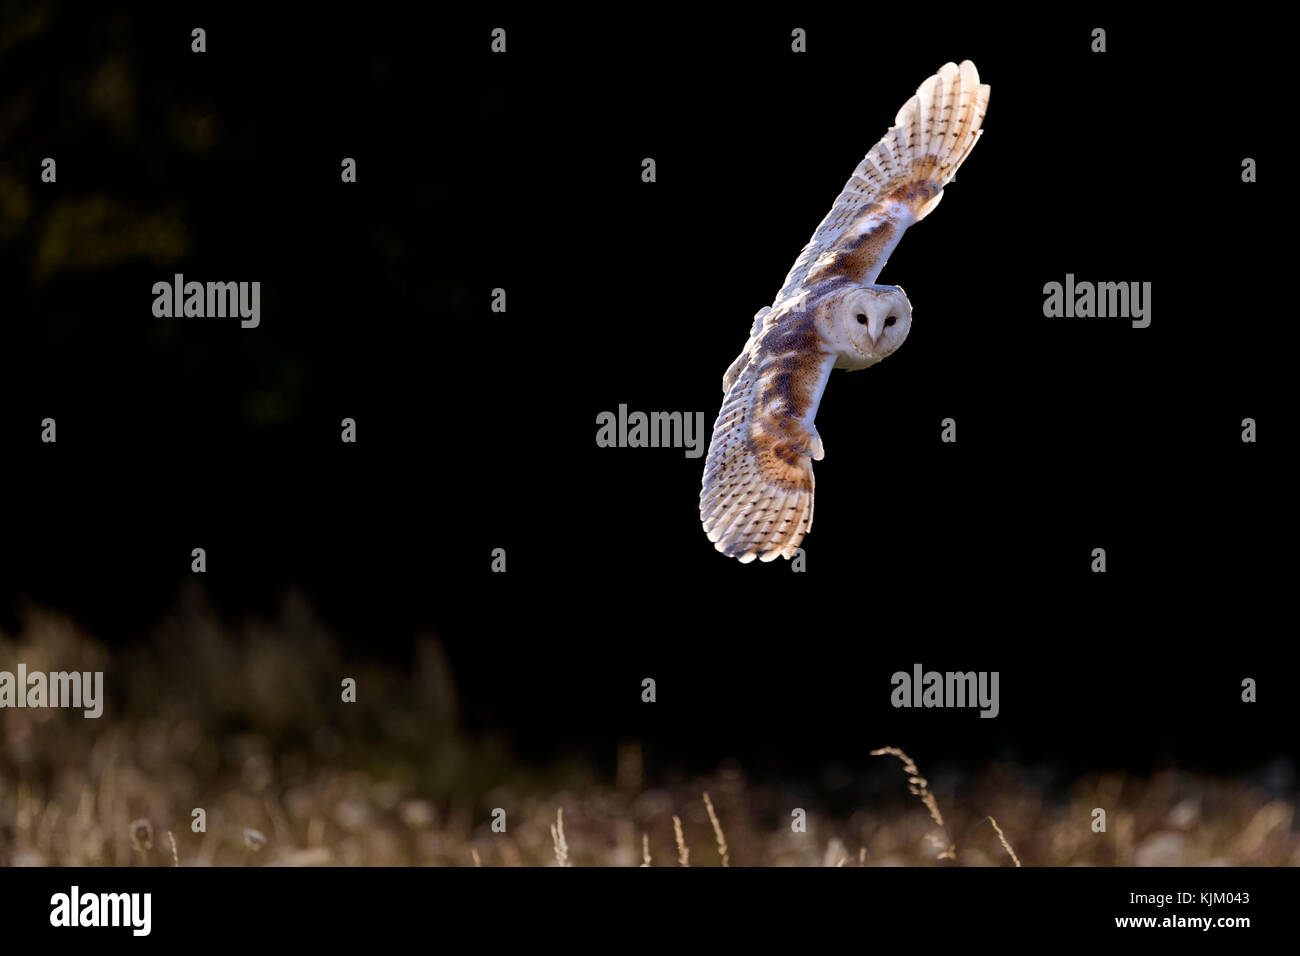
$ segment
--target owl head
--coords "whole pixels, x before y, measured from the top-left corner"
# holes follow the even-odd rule
[[[900,286],[861,285],[838,290],[827,297],[818,311],[818,330],[823,343],[837,353],[836,367],[851,369],[864,368],[874,364],[897,349],[908,335],[911,319],[911,304]]]

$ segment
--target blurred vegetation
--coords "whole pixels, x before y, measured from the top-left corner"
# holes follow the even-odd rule
[[[107,269],[138,260],[166,268],[181,259],[190,249],[183,202],[142,198],[135,177],[120,178],[116,188],[105,179],[107,171],[137,164],[144,169],[171,153],[210,149],[217,144],[213,114],[192,115],[180,102],[165,107],[172,120],[164,130],[139,122],[142,96],[136,77],[133,46],[96,52],[54,46],[57,26],[80,13],[60,10],[54,3],[7,3],[0,9],[0,52],[4,57],[4,74],[11,76],[21,70],[23,82],[4,83],[8,91],[0,102],[0,239],[6,256],[26,262],[32,280],[42,284],[70,272]],[[87,38],[130,39],[125,20],[89,11],[83,29]],[[47,156],[66,161],[59,173],[60,188],[41,189],[40,165]],[[78,169],[73,157],[94,157],[95,170]]]
[[[679,817],[691,865],[719,865],[721,858],[702,794],[710,792],[734,865],[1012,865],[987,817],[993,815],[1024,865],[1300,865],[1295,794],[1282,795],[1262,781],[1164,771],[1142,778],[1115,772],[1060,779],[1037,768],[997,764],[973,775],[941,771],[928,781],[945,823],[938,828],[893,759],[863,756],[859,770],[829,768],[820,780],[752,783],[731,763],[699,779],[644,764],[640,743],[628,740],[603,768],[564,758],[544,767],[517,761],[504,739],[467,734],[460,725],[455,681],[438,641],[427,636],[413,642],[410,668],[380,667],[349,656],[299,597],[287,596],[276,620],[221,621],[196,585],[143,644],[113,652],[63,615],[29,606],[19,636],[0,636],[2,666],[48,671],[76,666],[105,672],[107,702],[99,720],[64,709],[0,709],[0,862],[15,864],[172,865],[172,838],[180,865],[473,865],[555,865],[553,826],[562,807],[567,861],[574,865],[639,865],[648,846],[653,865],[675,865],[679,857],[673,817]],[[357,703],[341,702],[342,678],[357,679]],[[807,833],[791,831],[791,809],[808,811]],[[1091,832],[1094,807],[1107,808],[1107,833]],[[191,810],[206,809],[207,833],[191,832]],[[491,830],[494,808],[506,809],[506,833]],[[948,842],[956,847],[952,861],[939,859]]]

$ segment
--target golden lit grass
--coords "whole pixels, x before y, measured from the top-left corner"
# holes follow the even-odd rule
[[[1225,777],[1166,770],[1143,776],[1098,771],[1058,777],[1028,768],[996,763],[958,778],[924,778],[912,757],[896,747],[874,752],[901,760],[911,795],[898,786],[894,766],[864,760],[833,801],[802,780],[750,782],[733,766],[696,778],[644,760],[635,740],[610,755],[611,782],[587,766],[536,767],[466,735],[456,724],[455,689],[436,644],[419,644],[412,672],[350,667],[371,690],[345,709],[334,703],[341,657],[318,622],[292,601],[275,625],[252,623],[233,635],[202,607],[181,610],[152,646],[112,653],[59,614],[30,614],[19,640],[0,635],[0,662],[23,660],[30,669],[54,670],[69,659],[110,676],[105,717],[91,722],[63,711],[0,710],[0,865],[149,866],[271,865],[650,866],[655,858],[685,866],[934,865],[936,827],[943,861],[969,866],[1018,865],[1300,865],[1294,788],[1285,791],[1258,774]],[[791,832],[791,808],[808,809],[808,833]],[[689,843],[703,839],[717,844],[717,865],[711,853],[691,855]],[[1107,833],[1092,832],[1093,808],[1107,810]],[[508,810],[508,832],[491,829],[496,807]],[[205,809],[206,830],[191,829],[193,808]]]
[[[956,859],[955,847],[949,834],[936,800],[928,788],[928,781],[922,777],[914,761],[901,749],[894,747],[884,747],[871,751],[871,755],[891,755],[897,757],[904,765],[903,769],[908,776],[910,792],[919,797],[930,813],[931,817],[943,833],[943,839],[939,843],[941,851],[936,858],[941,859]]]
[[[559,807],[556,812],[556,823],[551,826],[551,833],[555,858],[558,865],[562,867],[569,867],[568,846],[564,830],[563,808]]]
[[[724,868],[730,866],[729,855],[724,833],[712,802],[707,791],[702,795],[714,831],[719,853],[721,864]]]
[[[675,840],[678,852],[678,862],[681,867],[690,867],[689,856],[690,856],[689,849],[685,841],[681,820],[679,816],[674,814],[672,818],[674,828]]]
[[[1008,841],[1003,831],[993,816],[986,817],[996,832],[1003,846],[1013,861],[1016,867],[1021,867],[1021,862]]]

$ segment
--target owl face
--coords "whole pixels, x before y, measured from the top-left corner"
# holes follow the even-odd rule
[[[844,290],[826,303],[819,318],[819,329],[824,343],[837,353],[835,367],[846,369],[864,368],[874,364],[897,349],[908,335],[911,319],[911,305],[900,286],[865,285]]]

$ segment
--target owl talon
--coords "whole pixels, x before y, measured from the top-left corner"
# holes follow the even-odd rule
[[[816,461],[822,460],[824,456],[824,447],[818,431],[814,427],[810,429],[810,435],[809,446],[812,459]]]

